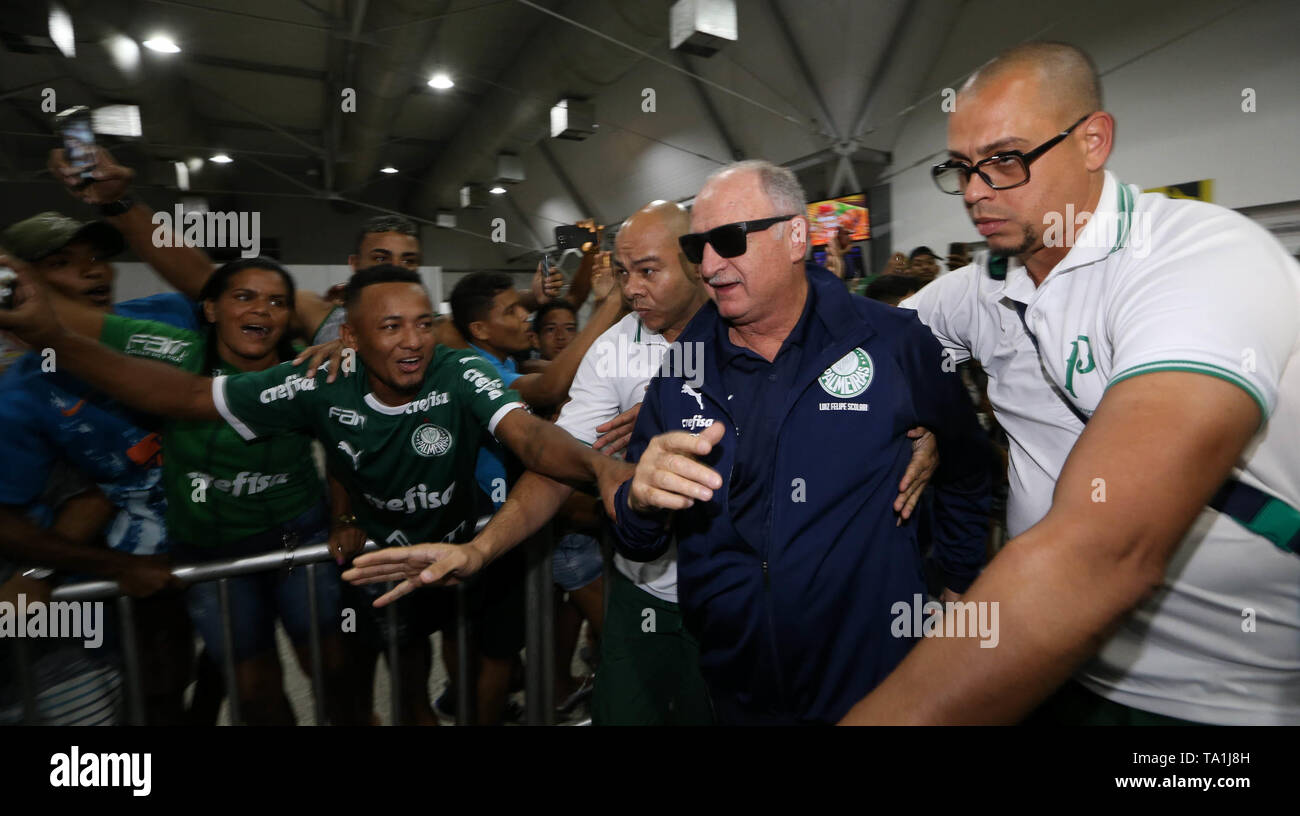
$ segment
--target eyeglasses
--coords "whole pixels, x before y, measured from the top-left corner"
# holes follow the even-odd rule
[[[958,160],[950,160],[932,167],[932,176],[937,187],[944,193],[955,195],[963,195],[973,173],[978,176],[993,190],[1003,190],[1022,186],[1030,180],[1029,165],[1063,140],[1079,125],[1093,114],[1089,113],[1066,129],[1042,144],[1026,153],[1014,150],[997,153],[972,165]]]
[[[680,236],[678,242],[687,259],[692,263],[701,263],[706,245],[712,245],[717,254],[724,258],[738,257],[747,251],[747,234],[751,232],[760,232],[778,223],[795,218],[797,213],[722,225],[701,233],[692,233]]]

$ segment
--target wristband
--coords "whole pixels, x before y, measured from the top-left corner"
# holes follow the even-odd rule
[[[125,196],[116,201],[103,204],[99,206],[99,211],[101,215],[109,217],[122,215],[132,208],[135,204],[134,200]]]

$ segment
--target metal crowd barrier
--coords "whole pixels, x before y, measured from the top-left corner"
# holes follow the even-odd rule
[[[217,580],[224,646],[223,675],[231,724],[242,724],[235,665],[228,579],[279,568],[303,566],[307,571],[310,630],[311,680],[316,724],[326,722],[320,623],[318,618],[315,579],[316,564],[331,560],[328,543],[220,561],[175,567],[172,574],[186,584]],[[533,537],[519,545],[527,548],[525,650],[526,725],[553,725],[555,721],[554,654],[554,584],[552,578],[553,531],[548,523]],[[52,590],[53,601],[86,601],[116,599],[120,619],[122,660],[129,724],[145,725],[139,649],[134,620],[134,601],[113,581],[101,580],[64,585]],[[466,723],[475,721],[470,649],[471,626],[466,611],[466,584],[461,584],[456,590],[457,674],[457,722]],[[390,604],[387,648],[392,724],[402,724],[400,655],[396,638],[396,607]],[[18,638],[13,641],[26,724],[39,724],[36,687],[30,655]],[[483,529],[491,516],[479,518],[475,532]],[[380,549],[372,540],[367,542],[364,552]]]

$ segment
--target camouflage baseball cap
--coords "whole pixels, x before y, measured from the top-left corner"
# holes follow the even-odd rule
[[[120,232],[105,222],[81,222],[53,211],[47,211],[9,226],[0,236],[0,246],[19,258],[28,262],[36,262],[77,241],[88,241],[104,251],[111,257],[123,251],[125,244]]]

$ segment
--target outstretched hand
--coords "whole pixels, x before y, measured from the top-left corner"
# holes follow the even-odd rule
[[[682,431],[669,432],[653,437],[637,464],[628,502],[634,511],[644,513],[660,510],[679,510],[688,508],[698,501],[709,501],[714,491],[722,486],[722,478],[717,472],[697,460],[707,456],[724,435],[724,424],[717,420],[698,435]]]
[[[483,567],[485,561],[481,553],[470,544],[426,543],[404,547],[390,547],[362,555],[353,561],[353,567],[342,573],[342,578],[356,585],[396,581],[400,583],[375,601],[374,607],[383,607],[418,588],[426,586],[450,586],[455,585],[475,574]]]

